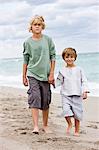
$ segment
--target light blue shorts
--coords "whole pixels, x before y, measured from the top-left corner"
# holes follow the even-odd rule
[[[76,118],[74,119],[82,120],[83,113],[82,100],[83,100],[81,96],[68,96],[62,95],[62,102],[63,116],[65,117],[70,116]]]

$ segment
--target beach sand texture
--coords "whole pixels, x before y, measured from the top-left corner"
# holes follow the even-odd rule
[[[84,108],[84,117],[82,122],[81,123],[80,136],[78,137],[73,136],[73,134],[74,126],[70,136],[66,135],[66,127],[67,125],[64,118],[61,115],[62,112],[60,95],[55,93],[51,96],[53,97],[52,102],[50,107],[49,120],[49,126],[53,133],[47,134],[45,134],[42,130],[42,114],[40,111],[39,124],[40,130],[40,134],[36,135],[32,133],[33,128],[31,115],[31,111],[28,109],[27,98],[26,90],[7,87],[0,87],[0,150],[99,150],[99,97],[88,97],[88,99],[83,102]]]

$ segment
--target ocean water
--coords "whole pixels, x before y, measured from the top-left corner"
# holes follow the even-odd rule
[[[23,62],[22,58],[7,58],[3,59],[0,59],[0,86],[5,86],[14,87],[25,88],[22,83],[22,68]],[[89,90],[90,88],[90,94],[88,95],[95,96],[99,96],[99,53],[85,53],[83,54],[78,54],[77,60],[76,61],[76,65],[81,66],[84,70],[88,80]],[[64,61],[63,61],[61,56],[59,55],[56,56],[56,61],[55,76],[57,76],[57,74],[60,69],[64,64]],[[60,87],[58,88],[55,89],[55,91],[52,87],[53,92],[58,92],[60,91]]]

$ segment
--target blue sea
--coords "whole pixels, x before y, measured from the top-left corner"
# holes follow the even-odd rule
[[[3,58],[5,59],[0,59],[0,86],[7,86],[12,87],[25,88],[22,83],[22,68],[23,62],[22,58]],[[84,53],[82,54],[78,54],[77,60],[76,61],[76,65],[81,66],[84,70],[88,80],[89,90],[90,88],[90,94],[88,95],[95,96],[99,96],[99,53]],[[64,65],[64,61],[62,59],[60,55],[57,55],[56,57],[56,61],[55,76],[57,76],[58,72],[63,65]],[[51,89],[55,92],[59,92],[60,88],[57,89],[56,87],[55,91],[53,88]]]

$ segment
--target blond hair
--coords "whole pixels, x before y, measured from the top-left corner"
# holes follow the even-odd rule
[[[45,29],[45,25],[44,18],[42,16],[36,15],[31,19],[29,27],[29,32],[32,32],[32,25],[36,20],[37,24],[38,22],[41,23],[42,27],[42,29]]]
[[[65,57],[66,55],[69,56],[74,56],[74,57],[76,61],[77,55],[76,50],[74,48],[68,47],[70,48],[65,48],[62,53],[62,57],[65,61]]]

